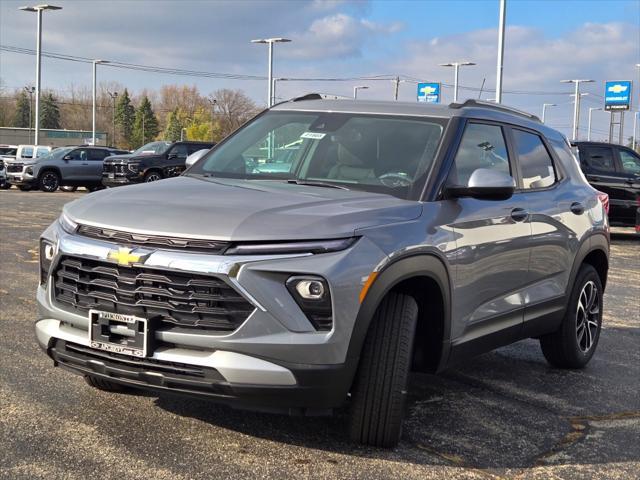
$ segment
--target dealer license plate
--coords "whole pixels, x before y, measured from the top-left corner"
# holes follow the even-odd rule
[[[150,345],[149,324],[148,319],[134,316],[95,310],[89,310],[89,338],[91,348],[138,357],[146,357],[152,354]]]

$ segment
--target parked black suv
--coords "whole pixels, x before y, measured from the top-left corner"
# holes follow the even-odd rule
[[[611,225],[616,226],[635,227],[636,231],[640,233],[640,155],[633,150],[625,146],[600,142],[572,142],[573,147],[577,150],[576,155],[579,159],[581,168],[590,184],[595,188],[609,195],[610,208],[609,217]]]
[[[208,149],[216,145],[211,142],[201,142],[183,141],[173,143],[161,141],[152,142],[141,147],[132,154],[113,157],[103,163],[102,184],[109,187],[145,182],[150,182],[180,175],[185,169],[185,159],[191,154],[202,149]]]

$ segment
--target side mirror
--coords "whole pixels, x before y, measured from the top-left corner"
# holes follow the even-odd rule
[[[169,160],[177,158],[179,156],[175,153],[169,153],[167,157]]]
[[[504,200],[510,198],[513,194],[515,190],[515,181],[511,176],[505,173],[490,169],[479,168],[475,170],[470,177],[466,186],[455,185],[446,187],[445,192],[447,198],[474,197],[472,198],[495,200]]]
[[[64,161],[68,161],[72,159],[71,155],[65,155],[63,158]]]

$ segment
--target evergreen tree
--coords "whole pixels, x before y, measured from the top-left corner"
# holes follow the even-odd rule
[[[29,128],[30,112],[30,99],[28,95],[23,89],[18,96],[16,104],[16,108],[13,119],[12,124],[13,127],[24,128]]]
[[[179,119],[177,113],[177,108],[175,110],[169,113],[167,119],[167,124],[166,128],[164,132],[164,140],[168,141],[173,142],[180,140],[181,136],[182,128],[182,124]]]
[[[131,102],[127,89],[125,89],[122,95],[119,96],[116,106],[116,125],[119,127],[124,146],[130,149],[133,145],[133,129],[135,114],[135,110]]]
[[[140,104],[136,111],[133,129],[133,139],[134,147],[137,148],[156,138],[159,132],[158,120],[156,118],[148,98],[145,95],[142,99]]]
[[[56,98],[55,98],[51,92],[43,96],[41,101],[40,124],[40,128],[47,129],[61,129],[60,120],[60,113]]]

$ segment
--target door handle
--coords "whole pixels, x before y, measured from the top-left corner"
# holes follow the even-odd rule
[[[514,208],[511,212],[511,217],[514,221],[519,222],[525,221],[528,217],[529,213],[524,209],[520,208]]]
[[[571,204],[570,208],[571,212],[577,215],[581,215],[584,211],[585,210],[583,205],[579,202],[575,202]]]

